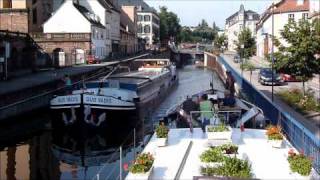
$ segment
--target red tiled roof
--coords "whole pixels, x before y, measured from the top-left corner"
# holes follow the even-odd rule
[[[309,0],[304,0],[303,4],[301,5],[297,5],[297,0],[281,0],[281,1],[275,4],[274,5],[274,14],[287,13],[292,12],[309,11]],[[259,24],[260,25],[268,19],[272,13],[272,5],[267,8],[267,9],[262,15],[260,21],[257,23],[258,27],[256,28],[259,28]]]

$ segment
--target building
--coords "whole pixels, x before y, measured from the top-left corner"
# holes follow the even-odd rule
[[[111,11],[110,28],[110,36],[112,48],[112,56],[119,56],[120,54],[120,17],[121,13],[120,8],[118,4],[118,0],[106,0],[111,6]]]
[[[99,17],[100,21],[100,23],[104,25],[106,34],[105,35],[106,43],[105,41],[106,51],[106,55],[109,56],[111,55],[112,49],[111,30],[111,26],[112,8],[113,7],[111,2],[103,0],[82,0],[77,2],[81,5],[85,7],[90,11],[97,15]]]
[[[35,36],[33,37],[41,47],[47,51],[47,53],[53,53],[53,57],[58,56],[58,61],[61,59],[60,54],[64,60],[69,64],[79,64],[84,63],[88,55],[93,55],[97,59],[102,59],[106,58],[107,54],[106,41],[106,30],[105,25],[101,24],[101,20],[99,16],[89,10],[85,7],[71,0],[66,0],[47,21],[43,25],[44,34],[39,37]],[[65,12],[68,12],[68,16],[65,15]]]
[[[239,11],[235,13],[226,19],[225,29],[225,33],[228,38],[228,50],[233,51],[237,50],[236,49],[236,43],[238,40],[238,36],[242,29],[246,28],[250,29],[251,32],[254,37],[256,36],[256,24],[259,20],[259,14],[251,10],[245,10],[243,5],[241,5]]]
[[[120,33],[121,37],[120,46],[120,50],[122,54],[133,54],[137,52],[138,51],[138,47],[137,28],[137,10],[135,6],[121,6],[121,24]]]
[[[266,11],[262,14],[260,19],[257,25],[257,36],[256,40],[257,46],[257,53],[256,51],[257,56],[262,57],[262,58],[271,53],[272,49],[272,38],[271,40],[272,32],[273,28],[275,38],[277,38],[280,42],[280,43],[285,45],[287,43],[281,39],[281,30],[283,30],[284,26],[288,23],[290,19],[297,21],[301,19],[307,19],[309,15],[309,0],[282,0],[274,4],[274,8],[272,8],[272,5],[266,9]],[[274,46],[274,51],[277,51],[277,47]],[[272,15],[274,20],[272,26]]]
[[[29,31],[28,11],[27,4],[27,0],[0,0],[0,30],[7,30],[13,32],[19,32],[28,33]]]
[[[310,0],[309,17],[312,19],[317,18],[315,17],[320,18],[320,1],[318,0]]]
[[[29,32],[43,32],[43,23],[49,19],[50,18],[53,11],[53,1],[55,0],[27,0],[27,6],[29,10]]]
[[[138,37],[143,39],[147,42],[146,43],[147,48],[151,48],[154,44],[158,43],[160,39],[160,20],[159,16],[154,8],[152,8],[142,0],[120,0],[119,3],[124,6],[135,6],[137,9],[137,13],[138,17],[137,22],[137,33]]]

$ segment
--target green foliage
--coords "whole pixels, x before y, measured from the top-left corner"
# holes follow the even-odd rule
[[[254,71],[256,67],[249,61],[246,61],[240,65],[240,68],[247,71]]]
[[[268,135],[268,140],[283,140],[283,136],[279,133],[278,134],[274,134]]]
[[[169,129],[163,124],[160,124],[156,129],[156,136],[159,138],[167,138],[168,136]]]
[[[224,164],[220,166],[216,167],[203,167],[201,168],[201,172],[203,175],[210,176],[214,176],[214,175],[226,177],[243,178],[251,178],[252,176],[251,170],[251,166],[248,162],[247,160],[242,160],[235,158],[230,158],[228,157],[224,159]]]
[[[149,153],[143,153],[139,155],[138,155],[132,166],[129,167],[130,172],[135,173],[145,173],[149,171],[152,166],[152,165],[154,161],[154,157]]]
[[[228,127],[224,124],[218,124],[220,125],[208,127],[208,132],[221,132],[230,131]]]
[[[291,21],[285,25],[283,30],[281,33],[282,38],[289,44],[283,45],[279,45],[279,52],[275,53],[275,68],[284,72],[291,75],[297,76],[301,76],[303,82],[313,77],[314,73],[319,73],[320,65],[320,61],[316,59],[315,54],[319,51],[320,47],[319,24],[315,22],[311,23],[306,20],[300,20],[299,22]]]
[[[208,23],[203,19],[199,24],[192,32],[191,29],[188,27],[183,27],[179,35],[179,40],[180,38],[181,42],[190,42],[194,43],[197,42],[201,42],[210,43],[217,37],[219,28],[214,23],[212,28],[208,26]]]
[[[253,37],[251,32],[250,29],[246,28],[245,28],[239,33],[238,37],[238,41],[236,43],[237,48],[236,49],[239,55],[240,54],[243,58],[248,59],[254,55],[256,51],[256,42],[254,37]],[[244,47],[242,50],[241,45],[244,45]]]
[[[228,40],[226,35],[225,34],[221,34],[219,37],[218,35],[216,39],[215,37],[214,43],[215,47],[219,49],[220,49],[224,46],[227,47],[228,45]]]
[[[290,165],[290,170],[291,168],[292,172],[296,172],[304,176],[308,176],[310,174],[312,167],[312,160],[304,155],[303,154],[295,155],[297,154],[295,154],[289,155],[288,160],[288,161]]]
[[[222,162],[224,159],[225,158],[222,153],[221,149],[213,147],[209,149],[204,152],[200,155],[200,160],[203,162]]]
[[[181,26],[179,23],[180,21],[177,15],[175,13],[167,11],[167,7],[163,6],[164,7],[160,7],[160,11],[159,15],[160,19],[160,39],[163,40],[168,40],[172,37],[176,37],[180,32],[181,28]]]
[[[277,93],[278,96],[289,105],[293,107],[302,113],[306,113],[309,111],[313,111],[320,112],[320,104],[317,103],[312,93],[308,92],[303,95],[303,93],[301,90],[297,89],[293,89],[291,90],[284,90]]]

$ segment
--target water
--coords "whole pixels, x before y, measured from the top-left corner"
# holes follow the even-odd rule
[[[13,125],[1,125],[0,132],[0,179],[46,179],[50,180],[67,179],[115,179],[119,178],[119,148],[122,144],[123,152],[123,162],[124,166],[133,160],[135,154],[143,149],[143,141],[149,136],[145,134],[145,129],[137,128],[136,133],[136,148],[133,148],[133,129],[124,125],[120,127],[111,127],[98,131],[85,130],[62,128],[52,129],[50,114],[48,108],[37,112],[27,114],[22,116],[17,119],[11,119],[20,122]],[[172,92],[152,115],[154,117],[162,116],[169,108],[184,100],[187,95],[191,95],[210,88],[209,83],[213,78],[214,82],[214,88],[223,90],[223,86],[217,75],[208,70],[198,69],[192,66],[186,66],[184,69],[179,71],[179,76],[180,82],[178,87]],[[128,172],[124,170],[123,176]]]

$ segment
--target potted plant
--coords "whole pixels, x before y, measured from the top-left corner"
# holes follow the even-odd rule
[[[222,165],[222,163],[225,157],[223,156],[222,152],[219,148],[215,147],[210,147],[209,149],[203,152],[200,156],[200,158],[202,166],[207,167],[213,167],[217,166]]]
[[[166,146],[167,142],[169,129],[162,123],[156,128],[157,144],[159,147]]]
[[[154,158],[150,153],[143,153],[139,155],[138,155],[133,164],[130,166],[129,170],[132,174],[135,180],[136,179],[149,179],[151,175],[153,170],[153,166]]]
[[[294,172],[298,173],[303,176],[310,176],[311,171],[312,167],[312,159],[306,156],[302,153],[298,154],[296,153],[291,149],[290,151],[289,149],[288,157],[287,159],[290,165],[290,168],[292,172]]]
[[[280,148],[282,147],[283,138],[283,136],[280,132],[280,127],[274,126],[269,126],[267,129],[266,135],[267,133],[269,143],[273,146],[271,147]]]
[[[232,134],[232,130],[230,126],[226,126],[225,124],[219,124],[221,125],[213,126],[206,126],[207,138],[213,140],[227,140],[231,141]]]
[[[201,167],[201,174],[205,176],[226,177],[230,177],[232,180],[233,178],[240,179],[249,179],[253,176],[250,163],[249,164],[248,160],[242,160],[238,159],[235,157],[226,157],[224,160],[224,161],[223,165],[214,167]]]

